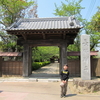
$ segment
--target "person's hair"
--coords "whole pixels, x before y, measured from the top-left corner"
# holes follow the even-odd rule
[[[63,65],[69,67],[68,64]]]

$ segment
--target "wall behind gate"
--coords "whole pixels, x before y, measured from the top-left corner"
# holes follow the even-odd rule
[[[91,72],[92,76],[100,76],[100,59],[92,59],[91,62],[91,69],[92,71]]]
[[[81,73],[80,72],[80,60],[68,60],[69,70],[71,78],[72,77],[79,77]]]
[[[22,61],[2,61],[2,76],[22,76],[22,68],[23,64]]]
[[[22,61],[2,61],[2,58],[0,58],[0,76],[22,76],[22,71],[23,65]],[[68,60],[69,69],[70,73],[70,76],[75,77],[80,77],[81,74],[80,69],[81,71],[80,67],[81,69],[80,64],[80,60]],[[91,73],[92,77],[99,76],[100,76],[100,59],[92,59],[91,62]]]
[[[80,60],[68,60],[69,69],[70,73],[70,76],[75,77],[80,77],[81,75],[81,69],[80,64]],[[91,76],[93,76],[91,77],[100,76],[100,59],[98,59],[94,58],[96,59],[91,59]]]

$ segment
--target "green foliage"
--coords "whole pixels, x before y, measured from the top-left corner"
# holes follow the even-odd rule
[[[41,47],[33,48],[33,56],[32,57],[34,61],[44,61],[51,60],[49,59],[53,56],[59,56],[59,48],[57,47],[52,47],[54,46],[48,47],[50,46],[47,47],[43,46],[45,47]]]
[[[16,43],[17,37],[15,36],[10,35],[6,34],[5,29],[5,28],[9,27],[12,23],[16,22],[16,20],[18,20],[20,18],[25,18],[31,15],[32,14],[30,14],[32,10],[33,12],[32,5],[34,8],[34,4],[35,5],[33,0],[0,0],[0,26],[1,24],[0,30],[1,28],[0,32],[0,36],[3,43],[2,44],[1,46],[0,44],[0,49],[6,51],[11,51],[15,52],[16,50],[19,51],[20,51],[22,47],[17,46]]]
[[[0,52],[2,50],[4,46],[2,41],[0,41]]]
[[[0,49],[1,51],[10,52],[19,52],[23,50],[23,47],[19,46],[15,43],[18,43],[16,42],[17,38],[14,36],[7,35],[2,37],[4,38],[3,41],[0,42],[1,46],[0,44]]]
[[[83,8],[84,10],[84,7],[81,7],[80,4],[82,1],[83,0],[74,1],[76,0],[64,0],[67,2],[65,3],[61,2],[61,6],[58,7],[55,3],[56,10],[55,8],[55,13],[54,14],[58,16],[70,16],[74,15],[78,17],[81,15],[80,13]]]
[[[100,9],[98,6],[98,11],[93,17],[91,21],[91,22],[86,21],[86,19],[83,19],[81,14],[81,10],[85,8],[81,6],[81,4],[82,0],[76,0],[78,1],[74,0],[64,0],[67,2],[65,3],[62,2],[60,7],[59,8],[56,4],[55,7],[56,7],[55,9],[55,13],[53,14],[60,16],[70,16],[75,15],[75,16],[81,23],[83,27],[79,33],[78,34],[74,41],[74,44],[68,46],[67,50],[70,51],[80,51],[80,35],[84,33],[90,35],[90,44],[91,42],[90,46],[90,50],[93,51],[94,51],[97,46],[98,48],[98,44],[100,43],[99,39],[100,35],[99,33],[100,31]]]
[[[32,70],[36,70],[46,65],[50,64],[50,61],[47,61],[43,62],[33,62],[32,65]]]
[[[99,29],[100,25],[100,8],[98,8],[98,12],[97,10],[96,15],[95,13],[90,22],[86,22],[85,30],[86,34],[90,35],[90,44],[91,42],[90,46],[90,50],[93,51],[94,51],[97,46],[98,48],[100,41],[100,37],[99,39],[100,35],[100,27]]]
[[[68,16],[66,17],[70,16],[74,16],[73,15],[81,22],[83,22],[80,24],[83,24],[84,20],[82,17],[81,12],[82,8],[83,9],[85,8],[81,6],[81,4],[82,0],[76,0],[78,1],[74,0],[65,0],[66,2],[65,3],[61,2],[61,6],[58,7],[55,3],[55,13],[54,14],[58,16]],[[72,44],[67,47],[67,51],[69,52],[76,51],[80,51],[80,36],[81,32],[80,31],[74,41],[74,44]],[[69,58],[68,56],[68,59],[75,58],[79,58],[77,57],[70,56]]]
[[[0,0],[0,23],[6,27],[10,27],[8,26],[10,25],[16,21],[16,19],[21,18],[25,16],[25,10],[29,7],[35,3],[31,1],[29,3],[28,0]]]
[[[100,7],[98,7],[98,12],[97,10],[96,15],[95,13],[91,20],[91,26],[90,27],[91,29],[97,31],[95,32],[100,32]]]

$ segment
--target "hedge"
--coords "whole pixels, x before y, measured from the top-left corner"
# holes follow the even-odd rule
[[[36,70],[46,65],[50,64],[50,61],[47,61],[43,62],[33,62],[32,65],[32,70]]]

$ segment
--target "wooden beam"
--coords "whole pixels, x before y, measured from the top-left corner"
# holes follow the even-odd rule
[[[57,29],[43,30],[19,30],[7,31],[9,35],[10,34],[16,34],[14,35],[18,34],[16,35],[24,33],[27,34],[43,34],[41,33],[50,34],[55,34],[53,33],[58,34],[62,34],[64,32],[69,34],[73,33],[77,34],[78,33],[80,29],[79,28],[77,29]]]
[[[24,40],[27,40],[26,34],[20,34],[23,36]]]
[[[68,40],[56,39],[51,39],[47,40],[32,40],[22,41],[23,44],[28,44],[32,46],[60,46],[60,44],[64,42],[68,43]]]
[[[42,33],[43,37],[43,39],[46,39],[46,37],[44,33]]]
[[[66,33],[63,33],[63,38],[65,41],[66,35]]]

